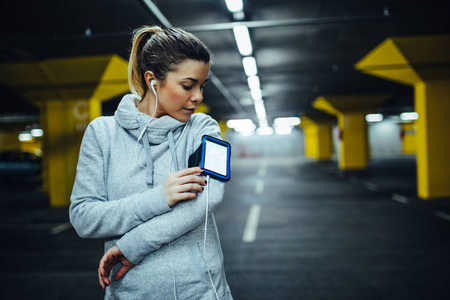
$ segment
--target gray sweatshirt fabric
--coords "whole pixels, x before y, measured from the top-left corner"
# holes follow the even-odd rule
[[[111,278],[111,284],[106,290],[105,299],[215,299],[228,300],[232,298],[224,273],[223,256],[213,212],[223,199],[224,183],[211,178],[204,190],[193,200],[180,202],[171,208],[167,205],[161,185],[169,174],[187,167],[188,157],[199,147],[203,134],[221,138],[218,123],[206,114],[194,113],[186,124],[168,116],[154,118],[138,111],[135,104],[135,95],[125,95],[113,117],[99,117],[89,124],[82,141],[69,213],[71,223],[82,238],[100,238],[105,240],[105,251],[116,244],[127,259],[135,265],[122,279],[115,281]],[[206,248],[204,249],[205,218],[207,201],[207,190],[209,190],[209,207]],[[119,264],[112,269],[112,275],[120,268]]]

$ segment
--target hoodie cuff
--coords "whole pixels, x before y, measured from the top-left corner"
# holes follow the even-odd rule
[[[130,232],[121,238],[116,242],[116,245],[124,256],[134,265],[139,264],[142,259],[148,254],[148,245],[145,240],[140,234],[140,233],[136,231],[137,227],[134,231]]]
[[[162,185],[159,185],[154,188],[143,193],[142,195],[143,199],[142,198],[138,201],[136,203],[135,211],[139,218],[146,221],[154,217],[165,213],[171,211],[171,209],[167,203],[163,192]]]

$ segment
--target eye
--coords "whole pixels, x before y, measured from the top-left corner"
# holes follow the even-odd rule
[[[187,90],[191,90],[193,86],[188,86],[182,85],[183,87],[183,89]]]

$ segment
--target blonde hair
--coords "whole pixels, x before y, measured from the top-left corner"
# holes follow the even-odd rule
[[[133,32],[132,45],[132,49],[130,55],[128,69],[128,78],[130,90],[133,94],[137,95],[143,98],[148,90],[145,80],[144,74],[148,71],[152,71],[158,81],[165,81],[168,72],[175,71],[178,65],[188,59],[200,61],[208,63],[212,60],[213,56],[205,44],[193,35],[181,29],[176,28],[168,29],[163,29],[157,26],[144,26],[137,29]]]

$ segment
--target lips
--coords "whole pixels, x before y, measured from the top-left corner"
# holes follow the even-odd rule
[[[191,113],[194,113],[196,108],[186,108],[184,109]]]

